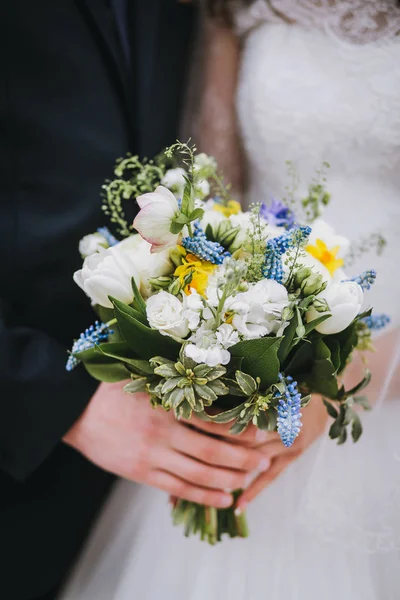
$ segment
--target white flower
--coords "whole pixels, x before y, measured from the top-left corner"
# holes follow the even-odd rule
[[[98,232],[86,235],[82,238],[79,243],[79,251],[82,257],[85,258],[100,251],[100,249],[105,249],[109,246],[108,242],[104,236]]]
[[[345,329],[354,319],[360,312],[363,302],[363,290],[357,283],[349,281],[350,282],[333,283],[326,288],[322,293],[318,295],[318,298],[323,298],[327,303],[329,307],[328,313],[319,313],[313,307],[307,312],[306,317],[308,323],[325,314],[329,314],[333,315],[315,328],[318,332],[329,335],[337,333]]]
[[[350,242],[346,237],[335,234],[334,228],[321,218],[317,218],[312,224],[312,230],[307,243],[311,245],[315,245],[317,239],[322,240],[329,249],[339,246],[339,250],[337,256],[339,258],[344,258],[348,252],[350,246]]]
[[[188,335],[189,331],[188,323],[184,316],[184,308],[182,302],[175,296],[164,291],[161,291],[148,299],[146,307],[147,317],[151,328],[158,330],[163,335],[167,335],[180,338],[184,338]]]
[[[229,298],[224,308],[225,312],[232,311],[234,314],[232,321],[233,325],[245,339],[255,339],[270,334],[279,334],[285,324],[282,320],[282,314],[289,302],[287,290],[284,286],[273,280],[268,279],[264,279],[253,285],[247,292],[237,294],[235,297]]]
[[[224,323],[217,329],[216,333],[216,337],[218,342],[222,348],[227,349],[235,345],[240,341],[238,333],[234,329],[232,325]]]
[[[199,171],[203,169],[210,169],[214,170],[217,168],[217,164],[215,158],[204,153],[200,153],[195,156],[194,163],[194,169],[195,171]]]
[[[174,267],[169,259],[169,253],[161,252],[157,254],[151,254],[149,244],[139,236],[135,234],[110,248],[106,249],[100,247],[97,253],[89,256],[85,259],[82,268],[74,274],[74,280],[92,300],[92,302],[111,309],[113,304],[108,300],[109,295],[128,304],[133,301],[133,295],[131,280],[133,276],[143,296],[147,297],[151,292],[151,288],[148,282],[149,277],[157,277],[170,274]]]
[[[200,196],[201,199],[204,198],[209,195],[210,191],[210,186],[209,182],[205,179],[201,180],[196,181],[195,185],[195,189],[196,195]]]
[[[134,226],[141,236],[152,245],[151,252],[158,252],[166,248],[176,245],[178,238],[178,234],[173,234],[170,230],[171,224],[174,218],[179,211],[177,200],[171,191],[162,186],[158,186],[154,192],[148,193],[138,197],[137,201],[141,210],[139,212],[134,221]]]
[[[107,296],[112,296],[119,300],[128,304],[133,301],[133,295],[131,283],[132,277],[135,279],[137,285],[140,286],[140,276],[138,266],[138,256],[132,249],[132,238],[127,239],[108,249],[104,249],[100,248],[100,251],[87,257],[84,261],[82,269],[74,273],[74,280],[85,292],[91,299],[93,303],[109,308],[114,307]]]
[[[166,172],[161,182],[162,185],[174,192],[177,197],[181,197],[186,183],[184,178],[186,174],[185,170],[182,168],[174,168],[176,169],[171,169]]]

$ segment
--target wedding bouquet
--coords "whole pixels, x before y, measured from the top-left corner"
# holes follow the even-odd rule
[[[357,405],[368,408],[366,398],[357,394],[370,380],[368,371],[355,389],[345,390],[340,378],[355,349],[370,349],[370,329],[386,325],[386,316],[371,317],[371,311],[362,312],[364,296],[377,275],[371,270],[350,279],[343,269],[349,243],[320,218],[328,199],[323,175],[311,183],[308,196],[297,206],[290,189],[285,200],[253,205],[249,211],[243,211],[224,183],[214,160],[186,144],[177,143],[166,151],[164,160],[144,162],[131,155],[117,163],[115,179],[104,186],[104,209],[122,240],[115,238],[106,227],[80,241],[80,250],[85,262],[73,278],[91,300],[101,319],[75,342],[66,367],[69,371],[81,362],[96,380],[111,382],[129,380],[124,389],[127,393],[148,392],[151,403],[188,420],[194,411],[200,418],[220,423],[232,423],[231,432],[239,434],[252,424],[261,429],[278,432],[285,447],[293,444],[301,429],[301,413],[314,393],[322,395],[328,412],[334,419],[329,436],[345,443],[349,426],[354,442],[360,437],[362,429]],[[175,523],[184,523],[186,535],[199,532],[201,537],[214,544],[225,532],[231,536],[247,536],[245,517],[234,514],[234,508],[219,510],[178,500],[173,510]],[[126,222],[123,203],[136,197],[140,210],[131,226]]]

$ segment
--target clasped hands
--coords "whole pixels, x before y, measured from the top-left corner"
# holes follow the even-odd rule
[[[237,504],[237,512],[241,511],[323,432],[327,419],[325,409],[318,398],[312,401],[304,414],[302,431],[292,448],[286,450],[277,434],[263,432],[252,426],[239,436],[229,434],[229,426],[205,422],[194,416],[189,422],[177,421],[172,413],[165,413],[161,408],[153,409],[146,394],[126,395],[120,383],[101,383],[83,414],[64,437],[64,442],[75,448],[93,462],[105,470],[127,479],[159,488],[173,496],[222,509],[233,503],[231,492],[237,489],[245,489]]]

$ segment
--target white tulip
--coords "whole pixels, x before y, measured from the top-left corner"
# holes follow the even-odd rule
[[[141,236],[144,239],[151,244],[151,252],[158,252],[176,245],[178,240],[178,234],[173,234],[170,230],[171,224],[174,218],[179,211],[178,203],[173,193],[165,187],[159,185],[154,192],[148,193],[138,197],[137,201],[141,210],[139,212],[134,221],[134,226]]]
[[[151,328],[158,330],[161,334],[180,338],[184,338],[188,335],[189,331],[188,323],[184,315],[184,307],[182,302],[175,296],[164,291],[161,291],[148,299],[146,306],[147,317]]]
[[[332,283],[317,297],[325,300],[329,308],[328,313],[319,313],[313,307],[307,312],[306,317],[307,322],[313,321],[324,314],[329,314],[333,315],[316,327],[317,332],[328,335],[337,333],[343,330],[350,325],[350,324],[360,312],[363,304],[363,290],[357,283],[349,281],[340,283]]]
[[[131,283],[133,277],[137,285],[140,286],[140,276],[137,264],[138,257],[132,249],[132,240],[129,238],[112,247],[105,250],[100,248],[100,251],[87,257],[84,261],[82,269],[74,273],[74,280],[91,299],[93,304],[98,304],[107,308],[112,308],[113,306],[108,297],[112,296],[119,300],[129,304],[133,301],[133,295]]]
[[[155,253],[151,253],[151,245],[139,235],[135,234],[120,244],[126,244],[126,248],[130,248],[132,252],[132,260],[136,264],[140,279],[140,284],[139,288],[144,298],[148,298],[152,293],[152,288],[149,282],[149,278],[155,278],[169,275],[173,272],[174,267],[169,257],[169,249]]]
[[[104,236],[98,232],[86,235],[82,238],[79,243],[79,252],[83,259],[95,253],[100,251],[100,249],[105,249],[109,246],[108,242]]]

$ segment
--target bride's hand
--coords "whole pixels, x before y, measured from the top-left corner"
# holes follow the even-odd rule
[[[255,476],[254,480],[244,492],[238,500],[236,509],[239,514],[244,511],[247,505],[266,487],[270,484],[295,460],[324,432],[328,418],[327,412],[320,397],[314,396],[308,406],[303,412],[303,426],[299,435],[291,448],[285,448],[277,433],[270,433],[266,442],[257,447],[262,451],[267,460],[271,463],[268,471]]]

